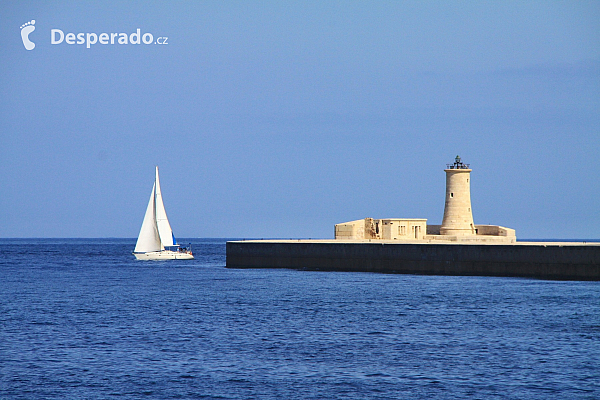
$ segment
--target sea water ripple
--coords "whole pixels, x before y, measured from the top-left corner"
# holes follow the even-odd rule
[[[192,239],[196,261],[136,261],[131,253],[135,240],[117,239],[0,239],[0,399],[96,399],[117,398],[176,399],[315,399],[470,398],[493,399],[600,399],[600,285],[595,282],[560,282],[510,278],[425,276],[271,270],[234,270],[225,268],[225,239]]]

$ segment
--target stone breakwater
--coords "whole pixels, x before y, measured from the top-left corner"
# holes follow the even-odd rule
[[[600,243],[548,242],[520,242],[513,244],[502,244],[405,243],[377,241],[299,240],[254,240],[226,242],[226,267],[231,268],[283,268],[305,270],[345,271],[410,274],[521,277],[554,280],[600,280]]]

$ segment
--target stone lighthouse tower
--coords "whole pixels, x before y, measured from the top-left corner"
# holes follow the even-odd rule
[[[454,164],[447,164],[446,175],[446,194],[444,214],[442,223],[440,230],[440,235],[468,236],[476,234],[471,208],[470,189],[470,172],[469,165],[462,163],[460,157],[456,156]]]

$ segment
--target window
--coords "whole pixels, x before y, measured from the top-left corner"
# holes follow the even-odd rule
[[[453,197],[453,193],[450,193],[450,197]]]

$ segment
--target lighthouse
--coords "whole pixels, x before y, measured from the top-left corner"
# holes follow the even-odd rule
[[[446,174],[446,193],[444,214],[442,223],[440,230],[440,235],[465,236],[476,235],[471,206],[470,189],[470,174],[471,170],[468,164],[464,164],[459,156],[456,156],[454,164],[448,164],[445,170]]]

